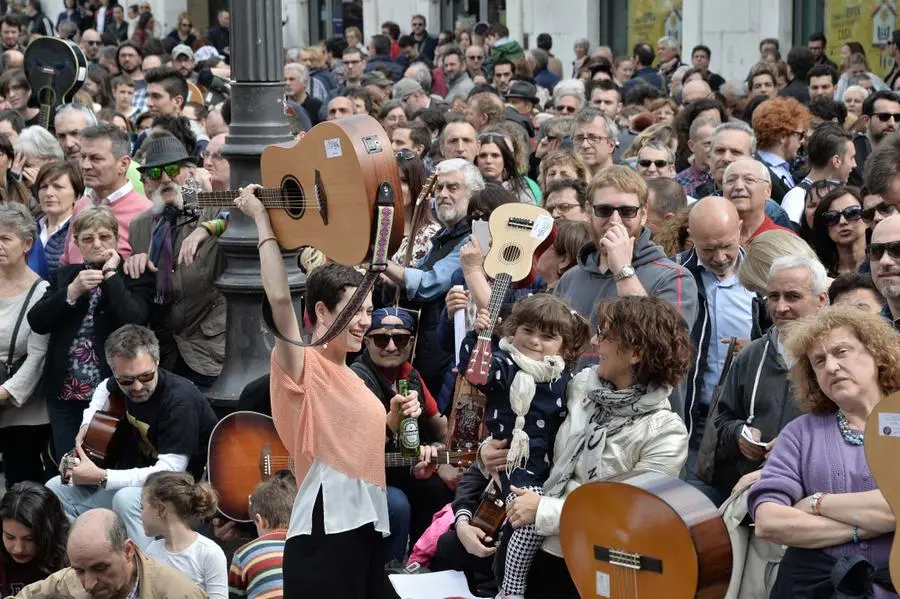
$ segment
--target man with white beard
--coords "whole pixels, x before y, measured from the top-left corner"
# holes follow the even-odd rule
[[[418,331],[417,349],[414,366],[419,372],[428,388],[436,393],[440,390],[444,374],[452,367],[452,353],[446,351],[438,341],[438,327],[441,311],[445,304],[444,299],[451,286],[451,277],[460,267],[460,250],[469,239],[471,228],[467,216],[470,197],[476,192],[483,190],[485,186],[483,178],[477,167],[467,160],[460,158],[454,158],[440,162],[435,171],[437,177],[434,200],[437,218],[442,227],[431,239],[432,248],[421,263],[414,267],[405,267],[390,261],[384,274],[391,284],[400,287],[409,307],[421,309]]]
[[[170,134],[154,134],[145,143],[147,149],[141,172],[147,197],[153,202],[153,207],[133,220],[130,229],[133,255],[127,259],[124,268],[126,275],[137,278],[148,268],[157,275],[157,292],[151,324],[160,342],[160,366],[189,379],[202,389],[210,387],[220,372],[224,358],[226,303],[214,283],[221,270],[218,242],[207,228],[217,215],[218,209],[203,210],[198,221],[185,215],[182,188],[190,179],[201,179],[205,190],[210,191],[208,175],[196,166],[180,141]]]

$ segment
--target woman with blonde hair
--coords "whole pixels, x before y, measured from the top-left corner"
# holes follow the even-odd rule
[[[361,30],[355,26],[351,26],[347,28],[346,27],[344,36],[346,41],[347,41],[348,47],[354,47],[360,50],[361,53],[365,58],[368,54],[368,50],[363,42],[363,38]]]
[[[635,165],[638,154],[643,147],[652,141],[658,141],[671,149],[673,153],[677,151],[677,137],[674,128],[670,125],[658,123],[646,128],[641,133],[637,135],[629,148],[622,155],[623,159],[634,159]]]
[[[783,340],[786,353],[796,359],[789,374],[796,400],[805,414],[789,423],[778,436],[764,466],[759,481],[752,486],[747,499],[748,509],[754,520],[756,536],[787,547],[770,597],[774,599],[832,597],[840,587],[840,596],[871,597],[896,597],[887,569],[895,527],[895,515],[873,479],[863,446],[866,421],[878,402],[900,388],[900,337],[885,318],[850,306],[831,306],[786,326]]]
[[[565,179],[576,179],[589,183],[588,170],[583,158],[571,149],[559,149],[548,154],[540,161],[538,178],[538,182],[542,190],[546,190],[547,186],[554,181]]]
[[[784,256],[804,256],[814,259],[818,259],[814,250],[804,241],[796,235],[790,232],[782,230],[773,230],[762,233],[754,238],[748,245],[738,273],[740,283],[746,289],[761,295],[766,295],[769,270],[773,261],[777,258]]]

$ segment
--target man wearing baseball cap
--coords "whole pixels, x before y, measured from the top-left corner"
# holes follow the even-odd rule
[[[196,74],[194,70],[195,62],[195,56],[193,50],[188,46],[184,44],[179,44],[174,47],[171,54],[173,67],[177,70],[187,79],[196,82]]]
[[[445,110],[446,106],[436,100],[434,96],[429,96],[424,90],[419,82],[409,78],[403,78],[394,85],[392,98],[400,100],[411,114],[421,109],[432,108]]]

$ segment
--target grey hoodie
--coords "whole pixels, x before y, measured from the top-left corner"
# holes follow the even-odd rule
[[[655,296],[666,300],[676,308],[684,319],[689,330],[697,317],[698,305],[696,281],[689,271],[667,258],[661,247],[650,241],[650,231],[645,226],[635,244],[632,265],[639,280],[649,296]],[[578,257],[578,265],[565,273],[556,286],[554,294],[568,301],[573,309],[590,320],[592,331],[596,329],[595,307],[601,301],[618,297],[617,285],[611,272],[601,272],[599,268],[599,252],[591,242],[583,248]],[[682,384],[670,396],[673,410],[684,418]],[[590,352],[583,355],[575,371],[597,362],[596,355]]]

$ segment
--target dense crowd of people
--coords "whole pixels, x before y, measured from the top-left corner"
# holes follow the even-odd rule
[[[735,546],[731,587],[736,596],[809,597],[897,597],[886,570],[896,519],[873,478],[862,447],[867,419],[882,398],[900,389],[900,132],[900,29],[889,47],[897,62],[883,80],[871,71],[860,43],[844,41],[839,65],[828,59],[824,34],[782,53],[777,39],[764,39],[744,81],[712,73],[710,48],[696,46],[685,65],[674,39],[637,44],[627,56],[579,39],[571,66],[556,59],[548,33],[527,50],[499,22],[430,33],[424,16],[412,16],[408,32],[390,21],[367,40],[356,26],[313,46],[284,49],[284,123],[299,140],[319,122],[369,114],[390,136],[401,183],[404,235],[370,295],[355,299],[365,266],[335,264],[313,247],[300,252],[299,267],[307,274],[303,315],[296,314],[280,248],[255,184],[234,191],[234,205],[186,212],[184,184],[221,192],[232,188],[226,142],[230,121],[230,14],[223,9],[204,33],[185,12],[171,32],[162,31],[151,3],[69,0],[54,21],[37,0],[11,1],[0,21],[0,444],[6,491],[1,501],[0,597],[380,597],[391,592],[384,573],[413,567],[464,572],[473,595],[489,597],[578,597],[561,551],[560,520],[566,496],[583,484],[644,468],[684,479],[719,507]],[[238,408],[270,415],[294,465],[259,483],[248,499],[249,523],[229,522],[218,510],[217,492],[205,479],[209,437],[218,420],[206,397],[225,360],[226,300],[215,284],[225,261],[218,241],[236,208],[256,223],[265,312],[277,334],[269,374],[245,385]],[[504,204],[540,205],[554,219],[555,238],[536,260],[535,279],[494,299],[478,225]],[[89,62],[84,86],[44,124],[24,62],[26,46],[42,36],[57,36],[78,45]],[[484,437],[470,466],[435,459],[450,444],[457,385],[482,332],[499,316],[484,393]],[[89,424],[114,401],[123,404],[127,423],[116,462],[106,467],[85,446]],[[421,446],[414,467],[388,465],[409,420],[417,421]],[[320,347],[297,345],[302,333],[324,336],[351,299],[361,306],[338,335]],[[505,503],[503,525],[491,531],[476,514],[485,496]],[[467,334],[454,330],[461,314]]]

